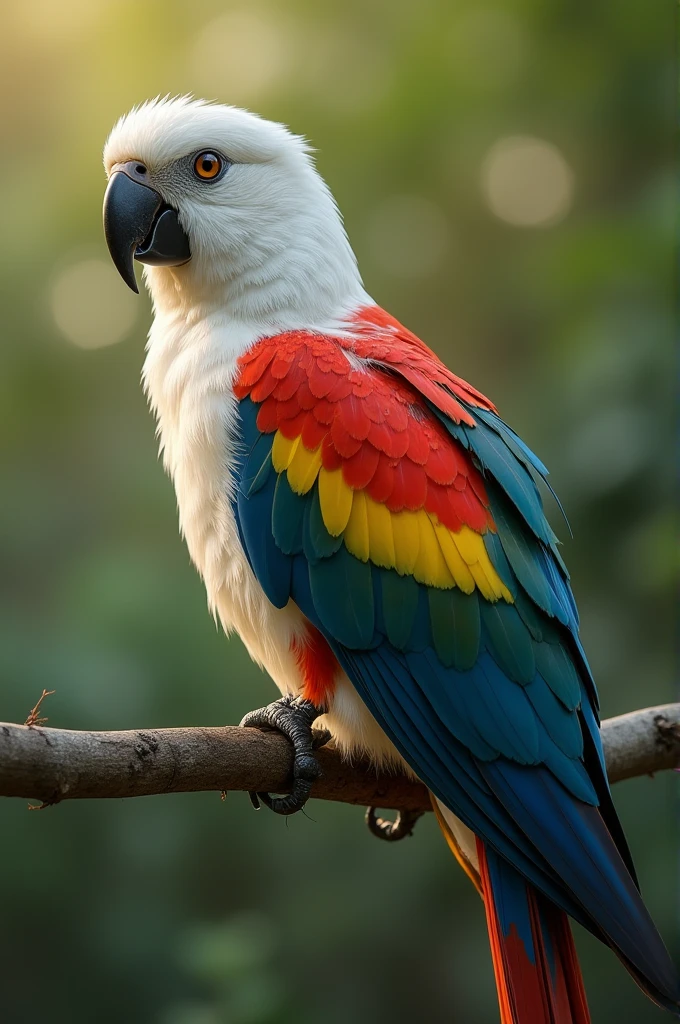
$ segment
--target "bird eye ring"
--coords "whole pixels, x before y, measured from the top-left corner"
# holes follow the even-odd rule
[[[195,159],[193,167],[196,176],[202,180],[214,180],[220,173],[223,167],[223,160],[219,155],[211,151],[201,152]]]

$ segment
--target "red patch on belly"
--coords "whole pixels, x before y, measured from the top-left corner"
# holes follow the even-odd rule
[[[291,641],[290,647],[295,659],[303,681],[302,696],[319,707],[327,706],[332,698],[335,687],[335,680],[339,665],[325,638],[312,624],[306,622],[304,635],[295,637]]]

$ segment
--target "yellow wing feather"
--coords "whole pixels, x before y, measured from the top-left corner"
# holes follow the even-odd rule
[[[365,494],[361,491],[354,491],[351,511],[344,534],[344,542],[349,552],[364,562],[368,562],[370,552],[368,518],[366,505],[367,501]]]
[[[330,535],[337,537],[345,530],[353,507],[353,491],[344,481],[341,469],[333,470],[328,470],[321,468],[318,478],[319,482],[319,496],[323,521]]]
[[[291,440],[287,438],[278,430],[275,435],[272,447],[272,463],[274,468],[277,473],[282,473],[287,469],[291,461],[296,450],[301,443],[301,439],[299,436]]]
[[[391,513],[395,554],[395,567],[401,575],[412,575],[417,561],[420,543],[420,539],[417,521],[413,513],[405,511]]]
[[[396,558],[394,538],[392,524],[392,515],[385,505],[375,501],[367,496],[366,501],[366,508],[368,524],[370,558],[372,562],[385,568],[393,568],[396,564]]]
[[[312,487],[322,466],[320,448],[310,451],[301,442],[293,453],[288,464],[287,474],[290,487],[296,494],[305,495]]]
[[[475,581],[470,571],[453,540],[453,536],[450,530],[437,521],[435,525],[435,532],[449,570],[457,586],[465,593],[472,593],[475,588]]]
[[[420,544],[417,558],[413,573],[417,581],[444,589],[451,589],[454,585],[454,579],[448,568],[436,536],[429,514],[422,509],[414,513],[418,525]]]
[[[342,469],[328,470],[323,467],[320,446],[312,452],[303,445],[300,437],[290,440],[277,430],[272,447],[272,464],[277,473],[287,472],[288,482],[295,493],[303,495],[309,492],[317,479],[322,517],[327,530],[334,538],[343,534],[346,547],[357,558],[385,568],[394,568],[402,575],[413,575],[418,582],[444,589],[457,587],[466,593],[472,593],[476,587],[487,600],[512,602],[512,596],[498,575],[490,559],[482,536],[466,525],[455,533],[442,524],[435,515],[424,510],[392,512],[382,503],[375,501],[363,491],[354,491],[344,480]]]

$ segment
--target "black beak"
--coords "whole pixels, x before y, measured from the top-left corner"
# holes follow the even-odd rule
[[[188,238],[180,224],[176,210],[164,203],[160,194],[152,188],[133,179],[123,170],[118,170],[111,176],[104,199],[103,215],[105,236],[111,257],[123,280],[133,291],[138,292],[134,271],[133,259],[154,266],[174,267],[184,264],[192,258]]]

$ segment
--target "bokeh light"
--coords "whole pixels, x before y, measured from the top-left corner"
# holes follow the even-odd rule
[[[255,6],[232,10],[218,16],[203,26],[192,41],[188,55],[187,68],[193,92],[208,98],[226,97],[235,105],[246,105],[254,103],[260,95],[289,74],[292,40],[284,22],[266,11],[259,11]]]
[[[134,325],[137,315],[138,305],[132,292],[122,288],[120,278],[111,263],[96,259],[87,259],[72,264],[59,272],[51,286],[49,298],[51,311],[57,326],[65,338],[79,348],[88,349],[102,348],[116,343],[128,336]]]
[[[97,0],[96,4],[88,0],[67,0],[67,2],[55,3],[51,0],[31,0],[30,4],[17,5],[12,12],[16,21],[17,30],[53,43],[65,41],[72,37],[79,38],[91,31],[104,17],[111,0]]]
[[[530,227],[541,227],[556,224],[568,213],[572,202],[574,183],[572,170],[558,148],[550,142],[529,136],[513,136],[500,139],[489,151],[482,166],[482,185],[488,206],[496,216],[512,225]]]

